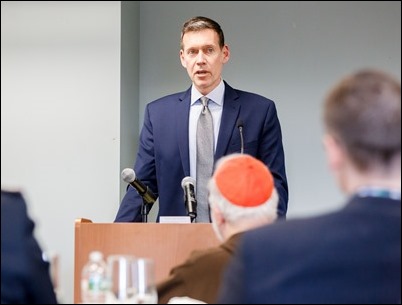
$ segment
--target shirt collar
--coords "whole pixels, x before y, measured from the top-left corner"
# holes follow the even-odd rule
[[[392,189],[380,187],[370,186],[362,186],[364,187],[360,187],[357,191],[357,195],[360,197],[374,197],[387,198],[391,199],[400,200],[401,198],[401,191],[397,189]]]
[[[221,106],[223,105],[223,100],[225,88],[225,86],[223,81],[222,78],[219,84],[216,88],[206,95],[208,98],[218,105]],[[191,106],[195,104],[203,95],[196,89],[194,85],[192,85],[191,92]]]

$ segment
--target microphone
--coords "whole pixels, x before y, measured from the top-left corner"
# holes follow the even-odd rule
[[[243,121],[240,119],[238,119],[237,122],[237,126],[239,130],[241,143],[241,154],[245,153],[244,152],[244,144],[243,131],[242,133],[243,127]]]
[[[126,168],[122,171],[121,175],[122,179],[127,183],[128,183],[135,188],[139,195],[142,196],[144,203],[149,204],[153,204],[156,200],[157,198],[155,194],[145,185],[139,180],[136,177],[134,170],[130,168]]]
[[[182,179],[181,185],[183,189],[184,193],[184,198],[186,210],[192,221],[196,218],[197,214],[197,202],[195,197],[194,186],[196,182],[194,178],[188,176]]]

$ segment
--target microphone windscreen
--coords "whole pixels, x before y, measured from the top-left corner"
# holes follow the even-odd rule
[[[196,182],[195,179],[189,176],[188,176],[184,178],[183,179],[181,183],[182,188],[184,189],[187,184],[193,184],[194,187]]]
[[[126,168],[122,171],[121,175],[122,179],[127,183],[130,183],[134,181],[136,177],[134,170],[130,168]]]

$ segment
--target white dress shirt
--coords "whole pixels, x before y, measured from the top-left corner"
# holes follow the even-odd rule
[[[190,170],[190,176],[196,179],[196,170],[197,158],[196,135],[198,119],[200,114],[202,110],[202,104],[199,99],[203,96],[193,85],[191,89],[191,104],[189,118],[189,148]],[[220,126],[223,107],[225,86],[222,79],[220,83],[213,91],[206,95],[210,100],[208,106],[212,115],[213,120],[214,134],[214,150],[215,152],[217,143]]]

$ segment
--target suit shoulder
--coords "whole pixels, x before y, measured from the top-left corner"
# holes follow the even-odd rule
[[[237,90],[236,90],[238,94],[239,98],[248,99],[252,101],[263,102],[263,103],[274,104],[275,102],[271,99],[259,94],[247,91]]]
[[[225,97],[231,99],[231,98],[236,99],[238,98],[243,99],[248,99],[252,101],[258,101],[268,103],[274,103],[274,101],[264,96],[263,95],[248,91],[242,90],[235,88],[231,87],[225,80]]]
[[[168,95],[166,95],[155,100],[154,100],[147,104],[147,106],[152,107],[156,106],[162,103],[163,104],[165,104],[169,102],[175,102],[180,100],[181,98],[185,93],[186,92],[177,92],[179,93],[175,93]]]
[[[276,246],[281,245],[285,247],[289,246],[293,247],[297,243],[301,241],[300,247],[309,245],[309,243],[313,244],[317,244],[317,235],[311,232],[320,232],[320,235],[328,236],[337,231],[338,230],[333,230],[341,220],[348,216],[341,210],[339,211],[331,212],[319,215],[302,218],[291,219],[284,221],[280,221],[245,233],[247,236],[247,240],[251,241],[252,243],[261,244],[262,240],[269,243],[275,241]],[[293,241],[290,244],[289,241]]]
[[[21,191],[15,188],[8,188],[2,187],[1,191],[1,195],[4,196],[9,196],[13,197],[16,196],[14,197],[22,196]]]
[[[29,219],[26,203],[22,195],[23,194],[19,192],[9,191],[3,191],[2,189],[1,196],[1,211],[2,227],[9,228],[15,228],[14,231],[18,231],[19,229],[24,227],[24,223]]]
[[[1,197],[2,209],[5,205],[20,206],[25,206],[25,201],[20,191],[10,190],[2,189],[1,192]]]
[[[196,265],[213,261],[215,262],[219,262],[223,260],[225,261],[229,255],[229,254],[220,247],[212,247],[210,248],[201,250],[197,250],[193,251],[189,257],[188,256],[187,263],[189,265]]]

